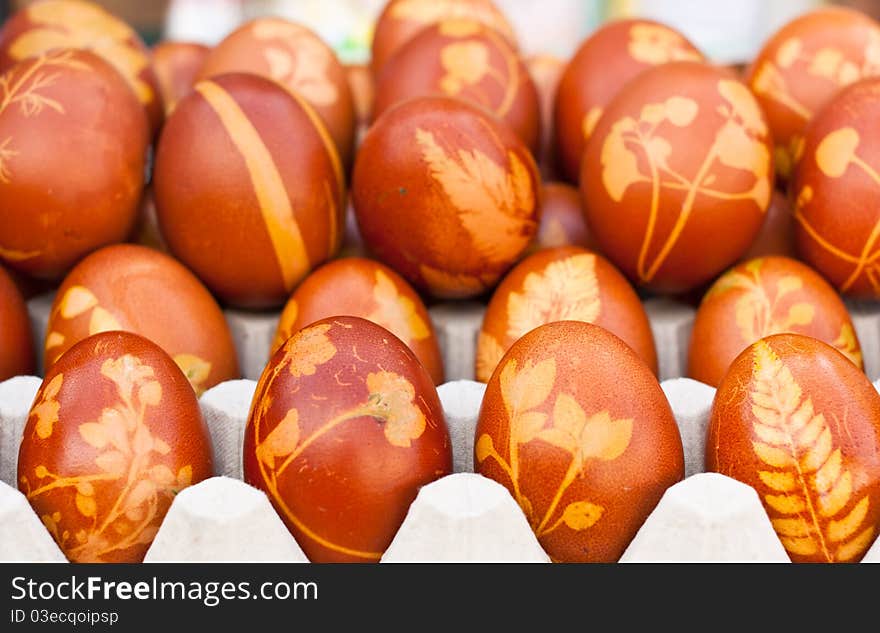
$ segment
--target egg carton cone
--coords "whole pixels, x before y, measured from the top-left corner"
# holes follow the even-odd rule
[[[642,302],[648,316],[658,355],[658,377],[660,381],[687,376],[687,362],[689,343],[696,311],[692,306],[667,298],[651,298]]]
[[[16,489],[0,481],[0,562],[66,562],[67,560],[41,521],[33,511],[25,496]]]
[[[280,317],[280,311],[264,312],[254,312],[242,310],[227,309],[223,311],[229,326],[237,353],[240,373],[243,378],[253,380],[258,380],[270,357],[271,346]]]
[[[845,304],[850,313],[861,348],[865,372],[871,381],[880,379],[880,302],[874,301],[845,300]]]
[[[27,301],[27,307],[31,328],[34,349],[36,352],[36,370],[38,375],[44,375],[45,369],[43,359],[44,342],[47,331],[48,322],[52,306],[55,296],[55,291],[38,295]]]
[[[878,538],[862,559],[861,563],[880,563],[880,538]]]
[[[41,379],[33,376],[17,376],[0,383],[0,481],[13,487],[17,487],[17,472],[18,452],[31,405],[41,384]]]
[[[175,498],[145,558],[145,562],[310,562],[275,511],[264,493],[236,479],[219,476],[210,478],[183,490]]]
[[[622,556],[621,562],[788,562],[790,561],[754,489],[747,485],[718,473],[701,473],[689,477],[668,489]]]
[[[684,448],[685,462],[685,478],[705,471],[705,447],[712,406],[716,390],[708,385],[688,378],[677,378],[663,381],[661,386],[673,410]]]
[[[486,309],[485,305],[475,302],[449,302],[432,306],[428,311],[435,329],[444,364],[446,381],[465,380],[473,380],[475,376],[475,364],[477,341]]]
[[[475,429],[486,385],[472,380],[458,380],[453,382],[447,382],[439,387],[438,392],[444,411],[446,420],[450,435],[453,453],[453,472],[458,473],[473,473],[473,465]]]
[[[496,482],[477,474],[457,473],[440,479],[424,487],[420,490],[396,536],[381,559],[381,563],[432,562],[523,562],[546,563],[551,561],[539,544],[522,511],[506,489]]]
[[[243,480],[242,456],[245,426],[248,418],[250,406],[256,387],[255,380],[241,379],[222,383],[204,392],[199,400],[200,407],[212,438],[214,472],[217,474]]]

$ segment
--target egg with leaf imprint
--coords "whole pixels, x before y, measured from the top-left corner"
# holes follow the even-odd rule
[[[76,343],[46,374],[29,414],[18,456],[18,487],[67,558],[74,562],[141,562],[177,492],[212,475],[212,448],[209,433],[190,384],[173,360],[160,348],[143,337],[127,332],[104,332]]]
[[[555,96],[559,82],[566,66],[566,62],[559,57],[543,53],[524,58],[525,65],[537,91],[541,122],[541,137],[538,151],[536,155],[542,174],[546,178],[555,177],[557,167],[553,156],[553,113]]]
[[[475,297],[494,286],[528,246],[536,230],[539,217],[540,178],[532,155],[516,134],[486,110],[454,98],[433,96],[412,98],[386,111],[366,134],[354,165],[352,197],[360,233],[371,252],[417,287],[441,298]]]
[[[864,374],[845,355],[819,340],[799,334],[778,334],[756,341],[737,357],[718,389],[713,404],[706,447],[706,470],[723,474],[753,486],[763,504],[772,525],[793,562],[858,562],[876,539],[880,523],[880,395]]]
[[[185,374],[198,394],[221,382],[239,377],[236,353],[228,325],[215,299],[191,272],[173,258],[147,247],[130,244],[122,244],[103,248],[86,257],[69,273],[57,291],[48,320],[44,351],[44,367],[51,368],[65,352],[82,339],[104,331],[121,330],[133,332],[149,339],[166,351]]]
[[[537,232],[527,251],[529,253],[544,249],[565,246],[578,246],[592,250],[597,250],[598,246],[592,236],[586,222],[585,214],[579,190],[564,182],[543,182],[541,200],[541,215]]]
[[[0,382],[15,376],[32,374],[35,368],[35,361],[30,322],[26,305],[21,293],[9,274],[0,265]]]
[[[317,321],[291,336],[272,356],[257,385],[244,437],[244,473],[246,482],[264,491],[311,562],[377,562],[393,539],[420,487],[452,472],[450,441],[441,405],[433,381],[411,350],[399,339],[379,325],[358,317],[342,316]]]
[[[764,220],[773,189],[772,142],[764,116],[749,89],[728,70],[697,62],[673,62],[645,71],[624,87],[606,108],[590,138],[582,163],[580,183],[588,224],[603,253],[637,285],[662,293],[683,293],[704,284],[738,260],[754,240]]]
[[[667,488],[684,477],[683,449],[680,434],[667,399],[650,369],[624,342],[600,326],[576,321],[559,321],[537,327],[514,343],[499,363],[486,388],[475,432],[475,471],[504,485],[517,501],[543,548],[555,562],[612,562],[617,561]]]
[[[636,352],[653,373],[657,373],[657,356],[650,324],[641,301],[624,276],[604,258],[594,252],[571,246],[543,250],[524,259],[509,273],[495,291],[486,310],[478,339],[475,371],[477,380],[487,383],[505,352],[522,336],[541,325],[556,321],[581,321],[602,326],[619,337]]]
[[[416,355],[437,385],[443,382],[443,363],[435,331],[426,307],[419,296],[406,281],[391,269],[375,261],[356,257],[335,260],[319,268],[302,282],[288,301],[281,315],[272,345],[273,354],[292,335],[304,327],[319,320],[333,316],[355,316],[367,319],[387,329],[409,347]]]
[[[696,314],[689,347],[688,376],[715,387],[720,384],[729,366],[744,349],[758,340],[774,334],[789,332],[811,336],[833,346],[862,370],[863,362],[861,349],[849,312],[837,292],[814,270],[800,262],[786,257],[772,256],[753,259],[734,267],[719,278],[705,295]]]
[[[166,115],[172,111],[179,100],[191,92],[201,68],[211,49],[203,44],[168,40],[160,42],[151,50],[151,57],[165,109]]]

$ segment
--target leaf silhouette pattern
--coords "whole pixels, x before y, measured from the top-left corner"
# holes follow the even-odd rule
[[[658,65],[673,61],[701,61],[701,55],[692,48],[683,37],[676,32],[664,26],[641,23],[633,25],[629,31],[628,53],[634,59],[645,64]]]
[[[501,361],[506,350],[501,345],[494,336],[481,330],[478,337],[476,356],[476,363],[475,372],[477,380],[481,382],[488,382],[495,369]]]
[[[408,345],[414,342],[426,339],[430,334],[428,326],[416,310],[416,306],[412,299],[399,293],[396,285],[392,279],[381,270],[376,270],[375,275],[375,283],[372,294],[377,308],[366,318],[386,328],[400,338]]]

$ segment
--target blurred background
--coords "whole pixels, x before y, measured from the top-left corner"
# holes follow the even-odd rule
[[[743,63],[752,58],[768,36],[795,15],[824,4],[841,4],[855,7],[880,19],[880,0],[851,0],[829,3],[818,0],[741,0],[734,2],[695,0],[505,0],[495,0],[516,28],[519,41],[525,55],[544,53],[567,59],[584,38],[602,22],[619,17],[639,15],[663,21],[681,31],[715,62],[729,64]],[[243,21],[260,15],[273,14],[283,16],[312,28],[336,49],[343,63],[362,63],[368,60],[373,24],[385,1],[381,0],[98,0],[101,4],[136,27],[149,45],[163,39],[194,41],[213,45]],[[0,0],[1,17],[28,4],[29,0]]]

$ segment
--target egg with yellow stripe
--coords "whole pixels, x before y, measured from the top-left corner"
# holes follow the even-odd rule
[[[228,74],[197,83],[192,93],[180,102],[162,132],[156,153],[154,183],[159,226],[171,252],[192,270],[221,300],[233,305],[256,308],[280,305],[311,269],[336,253],[340,244],[344,181],[335,147],[320,118],[307,103],[270,80],[248,74]]]

